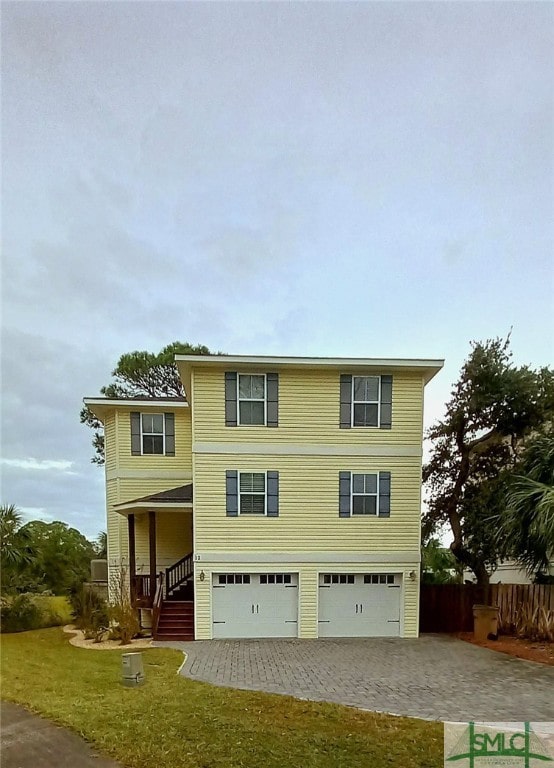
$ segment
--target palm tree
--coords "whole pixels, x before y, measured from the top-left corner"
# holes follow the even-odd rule
[[[14,504],[0,506],[0,553],[3,565],[14,566],[20,566],[28,564],[32,561],[34,553],[31,543],[31,538],[26,530],[22,529],[23,521],[22,515]]]
[[[508,556],[514,557],[521,565],[525,567],[530,575],[547,571],[554,559],[554,434],[537,437],[526,449],[522,461],[519,474],[515,475],[508,486],[505,511],[500,520],[499,536]]]
[[[95,548],[97,557],[103,559],[107,558],[107,533],[104,531],[100,531],[97,536],[95,543]]]

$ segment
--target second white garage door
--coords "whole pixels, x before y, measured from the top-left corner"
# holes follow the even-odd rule
[[[318,628],[320,637],[373,637],[400,636],[400,597],[401,574],[368,574],[319,574],[319,603]]]
[[[212,596],[213,638],[251,638],[298,637],[298,574],[285,573],[241,574],[213,574]]]

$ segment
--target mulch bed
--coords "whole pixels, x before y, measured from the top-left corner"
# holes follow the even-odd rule
[[[477,642],[471,632],[463,632],[455,634],[458,638],[465,641],[519,658],[554,666],[554,643],[547,641],[530,641],[530,640],[507,635],[499,635],[498,640],[489,640],[481,642]]]

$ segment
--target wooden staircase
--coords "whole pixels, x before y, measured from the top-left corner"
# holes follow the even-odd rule
[[[171,599],[172,600],[163,600],[160,611],[157,629],[154,634],[154,639],[164,641],[174,640],[185,641],[190,641],[194,640],[194,601],[183,601]]]
[[[155,640],[171,640],[190,641],[194,640],[194,569],[192,552],[174,564],[159,574],[153,608],[153,636]]]

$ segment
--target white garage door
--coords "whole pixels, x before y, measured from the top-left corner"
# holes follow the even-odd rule
[[[213,574],[212,598],[213,638],[249,638],[296,637],[298,633],[298,575],[289,573],[265,573],[261,574]]]
[[[369,574],[319,574],[319,605],[318,624],[320,637],[357,637],[400,636],[400,597],[401,574]]]

